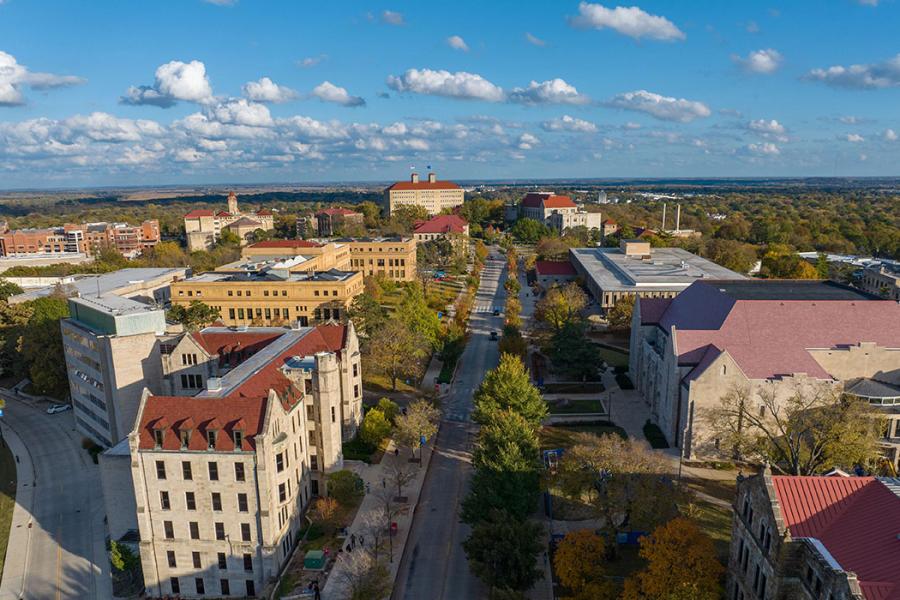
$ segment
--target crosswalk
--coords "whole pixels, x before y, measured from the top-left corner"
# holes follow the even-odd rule
[[[478,303],[474,308],[474,313],[493,313],[494,309],[493,304],[489,303]]]

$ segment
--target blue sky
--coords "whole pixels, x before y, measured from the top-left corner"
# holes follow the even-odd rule
[[[0,188],[179,183],[229,183],[405,179],[411,166],[431,164],[442,178],[471,178],[899,175],[900,138],[900,3],[896,0],[840,0],[781,3],[700,1],[627,4],[581,2],[340,2],[318,3],[252,0],[92,1],[0,0]]]

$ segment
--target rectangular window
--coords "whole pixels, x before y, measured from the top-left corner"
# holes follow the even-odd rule
[[[250,597],[255,596],[255,582],[252,580],[246,580],[245,583],[246,591],[246,595]]]
[[[220,593],[224,596],[230,595],[230,584],[228,579],[220,579]]]
[[[354,398],[358,398],[359,396],[359,385],[354,384]]]
[[[191,463],[188,461],[182,461],[183,479],[186,480],[192,480],[192,474]]]
[[[198,522],[189,522],[190,538],[196,540],[200,538],[199,531],[199,526]]]
[[[218,568],[223,570],[227,570],[227,561],[225,553],[220,552],[217,554],[218,564]]]
[[[246,523],[241,523],[241,533],[242,541],[251,541],[251,533],[250,524]]]
[[[279,502],[283,503],[287,500],[286,493],[286,488],[284,483],[280,483],[278,487],[279,498]]]
[[[170,580],[170,586],[172,594],[180,594],[180,585],[178,577],[171,577]]]
[[[167,552],[167,560],[169,568],[173,568],[177,567],[177,563],[176,559],[175,552],[171,550],[170,550],[168,551]]]
[[[283,471],[284,469],[284,454],[279,452],[276,456],[276,471],[279,473]]]
[[[221,495],[217,492],[213,492],[211,495],[212,507],[214,511],[222,511]]]
[[[310,447],[315,447],[316,445],[315,432],[313,431],[309,431],[309,440],[308,442]]]
[[[208,467],[209,479],[212,481],[218,481],[218,466],[216,461],[212,461],[208,463]]]
[[[252,554],[244,553],[243,556],[243,560],[244,570],[248,572],[253,572],[252,558]]]
[[[244,464],[240,462],[235,463],[235,477],[236,481],[245,481],[245,475]]]
[[[203,595],[205,592],[204,584],[204,580],[201,578],[195,578],[196,593],[199,595]]]
[[[160,491],[160,505],[162,510],[170,510],[171,506],[170,504],[170,500],[168,491]]]
[[[315,471],[318,470],[317,460],[317,456],[315,455],[311,455],[310,458],[310,466],[311,470]]]
[[[214,430],[210,430],[205,433],[207,433],[207,437],[208,449],[214,449],[216,446],[216,442],[217,432]]]
[[[215,522],[214,524],[215,532],[215,536],[217,540],[225,540],[225,531],[223,522]]]
[[[196,505],[195,496],[194,492],[189,491],[185,493],[186,506],[187,510],[191,511],[196,510]]]
[[[235,450],[241,450],[242,448],[243,435],[241,431],[233,431],[233,439]]]
[[[357,377],[358,375],[358,364],[354,363],[352,366],[352,373],[353,377]]]
[[[165,465],[164,461],[158,460],[155,462],[156,468],[157,480],[166,480],[166,472]]]
[[[229,319],[235,319],[236,315],[235,314],[235,309],[233,308],[229,308]],[[230,292],[229,295],[231,295]]]
[[[335,407],[332,406],[331,409],[331,422],[334,423],[335,423],[336,418],[336,414]]]
[[[192,554],[193,567],[196,569],[200,569],[201,567],[201,560],[200,553],[195,551]]]
[[[174,539],[174,534],[173,525],[172,521],[164,521],[163,523],[164,529],[164,533],[165,539]]]
[[[247,493],[238,493],[237,497],[238,503],[238,508],[240,512],[248,512],[248,508]]]

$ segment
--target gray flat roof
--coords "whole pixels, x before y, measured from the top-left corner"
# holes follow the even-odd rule
[[[651,248],[650,257],[628,256],[618,248],[572,248],[570,252],[572,262],[578,272],[605,292],[668,291],[681,291],[698,279],[745,279],[743,276],[717,264],[679,248]]]
[[[345,281],[357,274],[353,271],[342,271],[335,269],[311,273],[303,272],[290,272],[286,278],[271,271],[237,273],[231,272],[209,272],[200,274],[185,280],[186,283],[197,282],[298,282],[311,281],[315,282],[330,281]]]
[[[175,277],[183,277],[187,269],[183,268],[127,268],[112,272],[98,275],[73,275],[74,280],[62,284],[64,288],[74,290],[79,297],[97,297],[98,293],[102,296],[117,295],[123,291],[132,286],[144,289],[146,283],[151,286],[165,283]],[[26,301],[48,296],[53,292],[55,286],[46,286],[27,290],[22,294],[16,295],[11,299],[13,303]]]

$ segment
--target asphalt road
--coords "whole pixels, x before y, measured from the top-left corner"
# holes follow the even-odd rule
[[[392,599],[397,600],[467,600],[487,597],[487,590],[470,570],[462,545],[469,532],[469,527],[459,521],[459,507],[468,490],[471,473],[471,448],[477,426],[470,422],[473,395],[488,370],[495,367],[499,362],[498,342],[490,340],[490,331],[502,332],[503,318],[492,314],[493,306],[504,306],[506,293],[501,284],[506,279],[506,265],[505,260],[487,261],[469,322],[470,337],[460,361],[455,381],[443,404],[444,418],[401,562]]]
[[[105,514],[98,469],[80,445],[81,437],[75,432],[72,411],[47,416],[42,405],[36,408],[8,398],[2,417],[4,424],[15,431],[27,447],[34,469],[34,499],[31,513],[33,518],[30,539],[23,548],[8,547],[8,552],[26,552],[23,598],[28,600],[95,599],[113,598],[108,561],[105,550]]]

